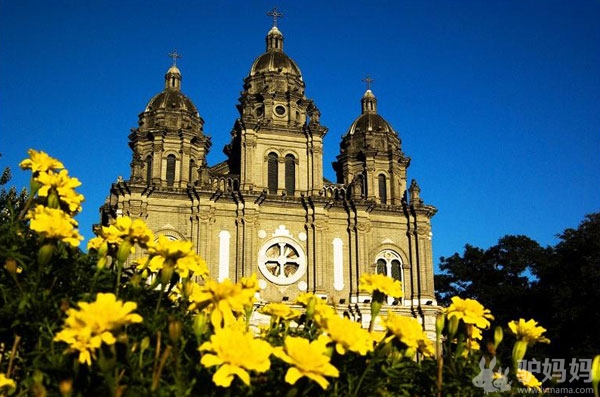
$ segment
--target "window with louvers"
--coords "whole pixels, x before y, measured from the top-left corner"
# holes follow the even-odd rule
[[[293,155],[289,154],[285,158],[285,187],[287,195],[293,195],[295,191],[295,159]]]
[[[167,156],[166,178],[167,180],[167,186],[172,186],[174,185],[175,177],[175,173],[176,159],[175,155],[171,154]]]
[[[278,156],[274,153],[270,153],[268,156],[267,166],[268,168],[268,190],[270,194],[277,194],[278,180]]]
[[[378,178],[380,204],[386,204],[387,202],[387,192],[386,179],[385,175],[381,174]]]
[[[189,170],[189,181],[190,183],[194,183],[195,181],[195,176],[197,175],[195,162],[194,159],[190,159]]]
[[[145,161],[146,173],[146,181],[148,185],[151,185],[152,183],[152,156],[148,155],[150,156],[147,156]]]

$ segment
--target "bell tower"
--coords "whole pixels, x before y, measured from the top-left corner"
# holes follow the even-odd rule
[[[361,100],[361,114],[352,124],[342,139],[340,146],[340,153],[334,166],[337,177],[337,182],[351,187],[351,194],[353,198],[358,199],[373,200],[379,204],[392,205],[400,205],[407,187],[406,178],[406,172],[411,160],[403,154],[401,147],[401,141],[397,133],[387,121],[377,113],[377,100],[370,88],[373,81],[368,75],[364,81],[367,83],[367,89]]]
[[[319,123],[320,113],[314,102],[305,96],[305,85],[298,65],[283,52],[284,37],[277,26],[277,19],[284,16],[275,9],[267,14],[273,17],[273,25],[266,37],[266,51],[255,60],[244,82],[243,89],[237,106],[240,116],[232,129],[232,141],[225,147],[230,173],[239,174],[241,190],[252,191],[266,191],[269,195],[290,196],[298,196],[302,193],[317,194],[323,185],[323,170],[322,157],[323,137],[328,129]]]
[[[153,97],[149,102],[145,109],[139,116],[137,128],[131,130],[129,146],[133,151],[133,160],[131,164],[131,182],[164,188],[183,188],[198,181],[200,169],[206,166],[206,155],[211,145],[210,138],[204,135],[203,128],[204,122],[192,101],[181,92],[182,75],[176,64],[177,59],[182,57],[175,51],[169,54],[173,59],[173,63],[166,73],[163,91]]]

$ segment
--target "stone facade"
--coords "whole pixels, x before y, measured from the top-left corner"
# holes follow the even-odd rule
[[[283,34],[274,26],[267,34],[266,51],[255,60],[244,83],[237,107],[241,116],[234,122],[230,142],[224,149],[227,161],[211,166],[205,161],[212,142],[203,132],[204,121],[193,103],[181,90],[182,73],[174,64],[165,74],[165,89],[152,98],[129,136],[132,158],[130,180],[113,183],[106,203],[100,208],[102,225],[121,215],[144,219],[156,234],[193,242],[208,264],[212,278],[237,280],[256,272],[261,288],[260,301],[292,301],[303,291],[312,291],[337,307],[340,312],[369,323],[368,296],[358,290],[359,277],[365,273],[382,273],[402,281],[405,297],[398,301],[390,300],[386,309],[421,318],[427,330],[432,331],[437,308],[434,295],[431,220],[437,209],[421,200],[419,187],[414,180],[408,185],[406,172],[411,160],[402,153],[400,138],[391,125],[377,113],[377,100],[369,88],[361,98],[361,112],[341,139],[339,155],[334,165],[337,179],[335,184],[323,178],[323,138],[328,129],[320,123],[320,112],[314,101],[305,96],[305,85],[299,67],[283,50]]]

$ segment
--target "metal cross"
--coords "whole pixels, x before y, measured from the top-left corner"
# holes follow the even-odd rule
[[[176,49],[167,55],[173,59],[173,66],[176,66],[176,63],[178,58],[182,58],[182,55],[178,53]]]
[[[277,11],[277,7],[274,7],[271,11],[267,12],[267,14],[265,15],[272,16],[273,18],[273,27],[277,27],[277,18],[282,17],[283,17],[283,13],[281,13]]]
[[[362,81],[366,83],[367,85],[367,90],[370,90],[371,82],[372,84],[375,80],[370,77],[370,75],[367,75]]]

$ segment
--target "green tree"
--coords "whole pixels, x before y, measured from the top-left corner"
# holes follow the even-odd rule
[[[600,258],[600,213],[594,213],[586,216],[577,229],[569,228],[559,235],[560,241],[554,248],[552,260],[534,270],[538,278],[534,293],[544,297],[540,310],[540,320],[547,324],[548,336],[552,341],[550,348],[553,356],[563,358],[590,358],[600,352],[600,340],[598,336],[600,328]]]
[[[519,317],[531,317],[535,314],[538,304],[538,299],[531,293],[535,278],[531,276],[536,274],[537,270],[548,262],[552,252],[551,248],[543,248],[535,241],[525,236],[514,236],[508,235],[501,238],[496,245],[485,250],[471,245],[466,245],[462,256],[457,253],[447,258],[441,257],[439,267],[444,273],[437,275],[435,280],[439,303],[443,305],[448,304],[451,297],[457,295],[466,298],[476,299],[485,306],[490,308],[495,316],[498,323],[505,324],[509,321]]]
[[[19,193],[16,188],[17,187],[12,186],[7,189],[5,187],[10,181],[12,177],[12,172],[9,167],[5,167],[0,177],[0,224],[6,224],[18,216],[21,210],[23,209],[28,198],[28,194],[26,189],[22,189]]]

